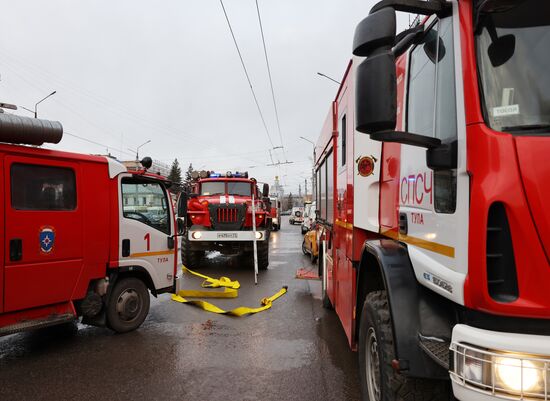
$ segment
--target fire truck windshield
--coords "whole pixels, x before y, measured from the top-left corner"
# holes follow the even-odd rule
[[[229,182],[227,183],[228,189],[227,193],[230,195],[245,196],[251,196],[251,186],[250,182],[241,182],[235,181],[237,182]]]
[[[221,181],[213,181],[209,182],[202,182],[201,185],[201,195],[207,196],[212,195],[224,195],[225,193],[225,182]]]
[[[493,129],[514,134],[525,134],[550,133],[550,76],[548,72],[550,63],[550,3],[533,0],[526,0],[505,11],[484,14],[482,9],[479,17],[476,32],[476,39],[478,63],[486,123]]]

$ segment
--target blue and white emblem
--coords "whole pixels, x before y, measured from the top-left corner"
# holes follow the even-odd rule
[[[53,228],[52,227],[44,226],[46,227],[42,227],[39,236],[40,246],[40,250],[45,253],[49,253],[53,250],[55,239],[55,232]]]

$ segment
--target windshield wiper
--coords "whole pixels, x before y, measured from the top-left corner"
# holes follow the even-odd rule
[[[531,132],[550,131],[550,123],[548,124],[538,124],[524,125],[510,126],[502,127],[501,131],[510,132]]]

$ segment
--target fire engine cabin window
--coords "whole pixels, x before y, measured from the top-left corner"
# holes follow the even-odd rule
[[[410,60],[410,71],[408,105],[408,121],[407,130],[412,133],[439,138],[444,145],[457,141],[457,135],[454,57],[452,17],[448,17],[437,21],[424,37],[422,42],[412,50]],[[439,213],[454,213],[456,206],[456,170],[451,170],[434,172],[434,210]]]
[[[321,165],[319,170],[320,174],[319,184],[320,190],[320,205],[321,219],[326,221],[327,217],[327,194],[326,189],[327,191],[326,180],[326,158]]]
[[[407,130],[412,133],[428,136],[434,136],[435,74],[435,61],[437,46],[432,45],[437,42],[437,31],[432,28],[426,34],[421,44],[420,44],[412,51],[410,60],[408,105],[407,112],[408,119],[407,124]]]
[[[77,204],[76,195],[76,183],[75,174],[72,169],[67,168],[22,164],[14,163],[11,167],[11,205],[13,209],[24,210],[70,211],[75,209]]]
[[[212,195],[225,195],[225,182],[221,181],[214,181],[212,182],[202,182],[201,185],[201,195],[207,196]]]
[[[251,195],[251,184],[248,182],[229,182],[231,181],[227,182],[227,194],[230,195],[243,196],[250,197]]]
[[[159,183],[131,178],[123,178],[122,183],[123,213],[124,218],[135,220],[154,228],[166,234],[170,234],[170,223],[168,206],[169,204],[165,191]],[[142,200],[142,204],[136,203],[136,199]]]
[[[346,119],[346,115],[344,115],[341,120],[341,130],[340,134],[341,150],[341,164],[343,167],[346,163],[346,144],[347,134]]]
[[[332,151],[327,157],[326,161],[327,175],[327,184],[326,188],[327,188],[326,192],[327,206],[326,205],[327,215],[326,219],[328,223],[333,223],[334,212],[333,208],[334,192],[334,176],[333,155]]]
[[[515,135],[548,135],[550,128],[550,77],[548,70],[550,63],[550,1],[526,0],[509,6],[497,13],[485,13],[480,16],[476,32],[477,61],[482,92],[481,101],[484,107],[485,120],[492,129],[511,133]]]

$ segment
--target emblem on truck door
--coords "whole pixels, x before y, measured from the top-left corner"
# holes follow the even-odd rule
[[[49,253],[53,250],[55,239],[55,231],[53,227],[47,226],[43,226],[40,230],[39,236],[40,246],[40,250],[44,253]]]
[[[372,154],[369,158],[369,156],[365,156],[357,158],[356,162],[358,166],[358,174],[362,176],[363,177],[367,177],[373,174],[374,174],[375,162],[376,164],[377,160]]]

